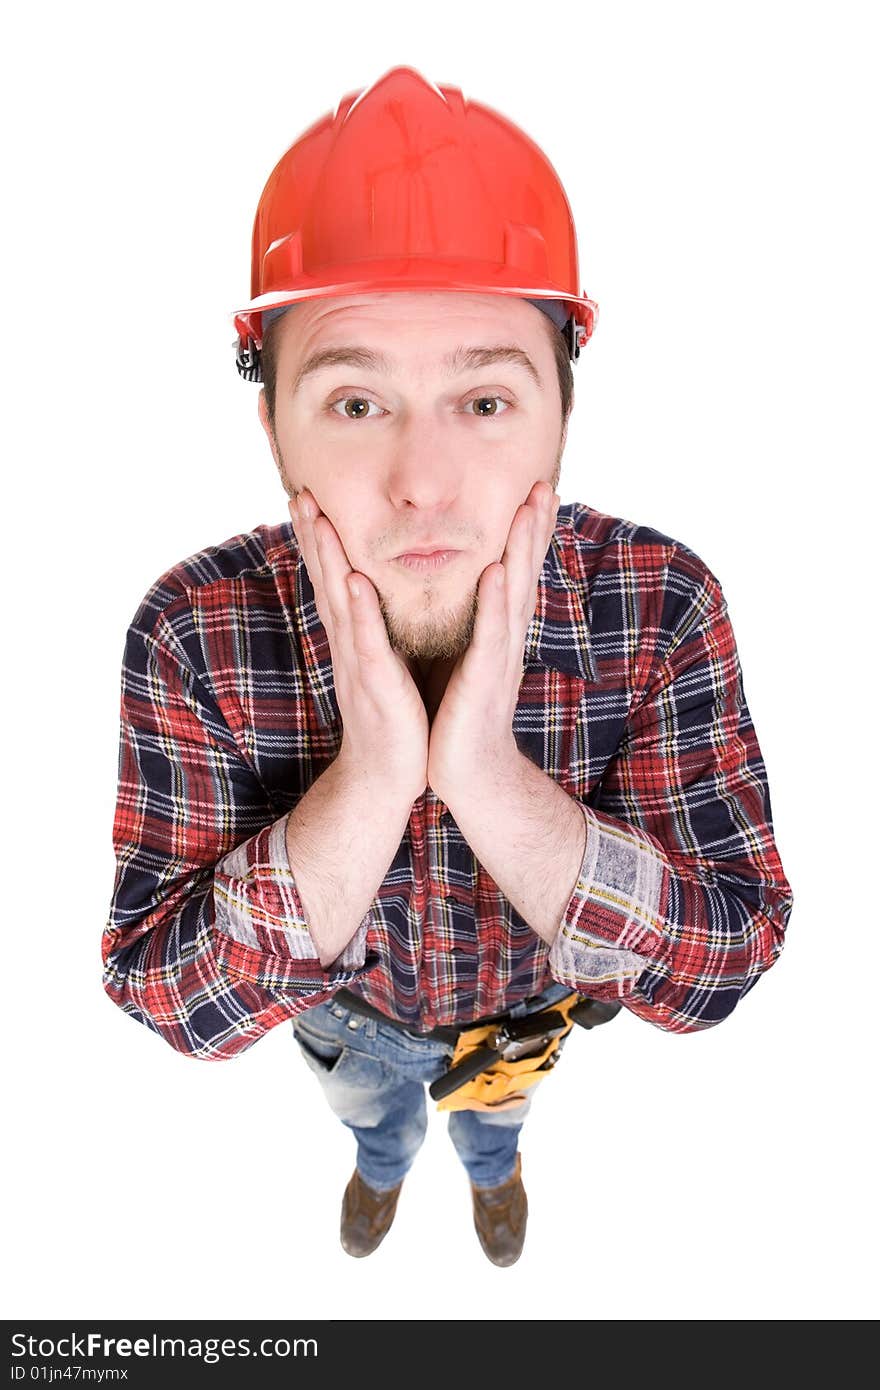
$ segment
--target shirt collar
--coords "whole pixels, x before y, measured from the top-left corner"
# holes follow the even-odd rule
[[[585,578],[571,576],[565,557],[573,554],[572,517],[569,510],[567,515],[560,514],[544,563],[539,583],[536,608],[527,631],[524,646],[524,664],[536,663],[590,683],[596,683],[600,679],[596,666],[590,638],[590,624],[587,585]]]
[[[571,576],[565,556],[573,549],[571,515],[560,516],[547,553],[538,586],[536,608],[526,633],[523,659],[524,667],[537,664],[592,684],[599,681],[590,639],[589,606],[585,580]],[[341,723],[332,675],[332,659],[326,630],[317,613],[313,588],[302,554],[295,559],[295,625],[301,636],[308,677],[323,726]],[[292,523],[286,523],[282,531],[292,548],[296,546]]]

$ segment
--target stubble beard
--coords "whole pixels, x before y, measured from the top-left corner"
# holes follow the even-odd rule
[[[402,657],[430,661],[441,659],[454,660],[466,650],[472,640],[478,608],[478,594],[476,584],[457,607],[452,607],[438,599],[437,587],[431,579],[425,579],[422,604],[417,619],[397,615],[387,595],[376,586],[380,608],[390,644]]]

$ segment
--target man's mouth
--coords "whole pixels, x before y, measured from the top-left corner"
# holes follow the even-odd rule
[[[426,550],[422,549],[403,553],[393,558],[395,563],[400,564],[408,569],[417,571],[434,570],[444,567],[463,552],[456,549],[444,549]]]

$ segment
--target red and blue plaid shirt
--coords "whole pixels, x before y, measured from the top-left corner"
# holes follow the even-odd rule
[[[560,507],[526,640],[514,734],[518,747],[578,802],[587,824],[582,867],[551,947],[536,935],[475,858],[447,808],[429,788],[413,805],[405,834],[366,915],[338,960],[322,967],[285,852],[288,813],[337,754],[343,736],[328,641],[291,525],[261,526],[192,555],[163,574],[145,595],[128,630],[122,666],[118,791],[113,829],[117,871],[103,943],[104,989],[121,1008],[185,1054],[216,1060],[236,1055],[272,1028],[346,987],[416,1031],[497,1014],[556,980],[592,998],[621,1001],[632,1013],[665,1030],[687,1033],[722,1021],[781,952],[793,898],[775,846],[765,768],[745,698],[735,639],[719,582],[690,548],[656,531],[575,503]]]

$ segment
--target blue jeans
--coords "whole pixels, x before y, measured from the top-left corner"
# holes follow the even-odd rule
[[[453,1045],[424,1038],[350,1011],[331,998],[292,1019],[292,1030],[302,1056],[319,1081],[334,1113],[354,1133],[357,1143],[357,1167],[364,1181],[376,1191],[387,1191],[397,1186],[408,1172],[425,1137],[427,1126],[425,1085],[444,1075],[453,1053]],[[481,1186],[495,1186],[509,1179],[515,1170],[518,1136],[532,1099],[530,1092],[522,1105],[495,1113],[469,1110],[447,1111],[449,1136],[471,1180]],[[571,988],[554,983],[526,1002],[514,1006],[510,1012],[515,1017],[541,1009],[571,993]]]

